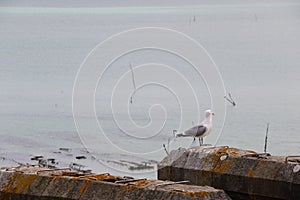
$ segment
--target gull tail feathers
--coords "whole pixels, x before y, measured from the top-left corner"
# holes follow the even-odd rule
[[[175,136],[177,137],[190,137],[190,135],[186,135],[185,133],[180,133]]]

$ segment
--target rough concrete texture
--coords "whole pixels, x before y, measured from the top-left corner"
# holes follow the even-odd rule
[[[69,200],[73,199],[88,200],[112,200],[116,199],[129,200],[135,200],[137,199],[146,200],[150,199],[159,200],[163,199],[168,200],[174,199],[175,200],[209,200],[213,199],[218,200],[229,200],[230,198],[224,191],[215,189],[208,186],[193,186],[181,184],[173,184],[175,182],[155,180],[138,180],[119,177],[106,174],[87,174],[71,171],[67,169],[64,170],[58,169],[51,170],[33,166],[22,166],[15,168],[2,168],[0,171],[0,200],[13,199],[13,200],[36,199],[48,200],[52,199]]]
[[[257,154],[256,152],[226,147],[202,147],[186,149],[180,148],[169,153],[171,154],[162,160],[158,167],[158,179],[163,180],[170,180],[174,181],[189,180],[191,184],[200,185],[207,185],[216,188],[222,189],[233,199],[253,199],[257,200],[262,199],[300,199],[300,157],[287,157],[271,156],[267,154]]]

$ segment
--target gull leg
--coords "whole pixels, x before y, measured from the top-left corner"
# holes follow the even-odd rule
[[[202,144],[203,140],[202,142],[201,138],[199,138],[199,145],[202,146],[203,142]]]
[[[194,143],[195,141],[195,137],[192,142],[189,146],[190,148]]]
[[[201,144],[203,145],[204,144],[203,137],[201,139]]]

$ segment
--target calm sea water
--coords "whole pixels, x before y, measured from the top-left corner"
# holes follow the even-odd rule
[[[172,132],[180,123],[180,107],[174,96],[162,87],[152,86],[139,90],[133,100],[133,104],[128,104],[132,120],[136,123],[133,127],[127,111],[115,105],[113,116],[110,107],[110,96],[115,82],[130,69],[130,63],[134,66],[150,63],[165,63],[177,70],[189,80],[198,97],[202,119],[204,110],[211,107],[209,95],[203,80],[195,75],[188,64],[168,53],[154,50],[135,52],[116,61],[105,74],[103,88],[97,89],[95,96],[96,115],[107,137],[94,141],[98,150],[89,154],[82,143],[83,137],[96,138],[96,133],[89,124],[96,118],[92,115],[80,116],[80,122],[91,128],[78,134],[74,122],[72,111],[72,91],[77,72],[84,59],[97,44],[114,34],[137,27],[163,27],[183,32],[202,44],[209,53],[218,67],[227,92],[231,92],[237,104],[236,108],[226,103],[227,110],[224,125],[216,118],[215,128],[205,141],[207,143],[263,151],[266,127],[269,122],[268,152],[275,155],[300,155],[300,94],[299,90],[300,80],[300,39],[300,4],[296,1],[266,1],[245,1],[241,2],[229,1],[225,4],[213,1],[202,1],[198,3],[166,2],[162,4],[155,2],[144,4],[132,1],[115,3],[105,2],[99,3],[91,1],[86,3],[69,4],[42,2],[37,5],[34,1],[22,2],[3,1],[0,6],[0,147],[1,165],[16,165],[15,161],[22,163],[35,163],[29,159],[36,155],[42,155],[46,158],[57,158],[59,166],[68,166],[70,162],[79,163],[97,172],[109,172],[116,174],[155,178],[155,169],[137,170],[141,165],[154,166],[155,161],[160,161],[166,154],[161,144],[167,144]],[[186,100],[182,109],[188,114],[182,119],[181,129],[187,128],[199,119],[194,119],[195,105]],[[171,74],[153,71],[147,76],[136,76],[136,85],[149,76],[172,80]],[[192,139],[178,139],[171,141],[169,149],[192,146]],[[131,79],[124,79],[125,87],[118,90],[123,94],[130,94],[132,85]],[[154,104],[162,104],[167,112],[166,116],[154,107],[149,117],[148,109]],[[149,138],[164,119],[165,123],[159,134]],[[154,128],[145,128],[141,132],[136,125],[144,126],[152,121]],[[172,87],[184,90],[181,84],[174,78]],[[126,135],[120,130],[121,125],[132,135]],[[74,157],[84,155],[88,158],[80,161]],[[222,134],[218,139],[218,133],[222,128]],[[62,151],[58,148],[70,148]],[[164,41],[169,38],[159,38]]]

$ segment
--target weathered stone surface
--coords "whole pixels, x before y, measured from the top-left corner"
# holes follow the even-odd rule
[[[80,179],[76,177],[59,177],[59,176],[54,178],[46,188],[42,194],[42,196],[49,197],[55,197],[73,199],[80,199],[80,197],[86,188],[90,183],[92,181],[88,180]]]
[[[24,166],[14,169],[4,169],[0,170],[0,199],[7,200],[5,199],[22,200],[34,199],[48,200],[52,199],[67,200],[75,199],[82,200],[137,200],[135,199],[144,200],[162,200],[160,199],[179,200],[228,200],[231,198],[222,190],[218,190],[208,186],[195,186],[180,184],[175,184],[174,182],[170,182],[157,180],[129,180],[107,174],[81,174],[67,170],[50,170],[29,166]],[[126,181],[123,183],[114,182],[119,180]]]
[[[123,189],[122,190],[122,185],[108,182],[96,181],[98,182],[91,182],[91,183],[86,189],[83,193],[80,199],[85,200],[96,200],[100,197],[104,199],[122,199],[122,193],[121,193]]]
[[[274,156],[259,154],[253,151],[248,151],[225,147],[199,147],[197,148],[173,150],[169,156],[163,159],[159,165],[158,174],[158,179],[163,180],[170,180],[174,181],[189,180],[191,184],[200,185],[207,185],[224,190],[234,199],[300,199],[300,167],[297,162],[286,162],[285,157]]]

